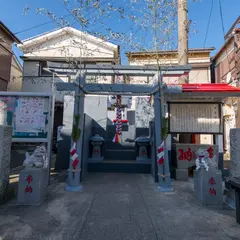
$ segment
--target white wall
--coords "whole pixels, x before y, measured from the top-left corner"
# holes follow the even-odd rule
[[[70,34],[66,34],[66,35],[45,41],[44,43],[37,45],[28,50],[24,51],[24,56],[31,57],[45,57],[68,58],[73,58],[88,57],[107,58],[111,58],[115,56],[112,49],[107,48],[104,44],[105,40],[99,43],[88,42],[85,38],[80,38]]]
[[[23,78],[22,87],[22,92],[33,92],[48,93],[52,93],[52,77],[25,77]],[[60,101],[63,102],[63,98],[65,94],[65,92],[60,92],[56,90],[56,86],[55,89],[55,93],[56,101]],[[67,78],[61,78],[55,77],[55,83],[58,82],[66,82],[67,80]]]
[[[192,69],[189,73],[189,79],[190,83],[211,83],[210,68],[211,67],[205,67],[203,68],[192,68]],[[129,63],[131,65],[136,65],[140,66],[147,65],[151,65],[149,64],[155,65],[157,64],[156,60],[148,59],[144,60],[130,60]],[[204,63],[210,63],[210,57],[192,58],[190,56],[189,60],[189,64]],[[134,84],[147,84],[148,82],[147,77],[132,77],[131,79],[131,83]],[[160,65],[177,64],[178,62],[177,58],[172,58],[174,59],[168,60],[162,59],[159,61]],[[178,77],[165,77],[164,76],[163,81],[169,84],[173,84],[178,82]],[[152,83],[151,79],[150,81],[150,85]]]

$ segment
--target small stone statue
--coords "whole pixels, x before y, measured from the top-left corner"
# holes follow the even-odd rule
[[[23,163],[23,166],[28,167],[45,168],[47,168],[48,164],[47,150],[46,149],[44,145],[40,145],[39,147],[38,145],[31,156],[27,151],[26,153],[26,157]]]

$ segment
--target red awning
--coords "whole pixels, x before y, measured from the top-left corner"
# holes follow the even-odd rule
[[[236,87],[226,84],[182,84],[182,92],[216,92],[240,92],[240,88]]]

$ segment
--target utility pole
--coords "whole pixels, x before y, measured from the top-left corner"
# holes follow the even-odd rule
[[[187,0],[178,0],[178,64],[180,65],[184,65],[188,64],[188,36],[189,22],[187,16],[188,12],[187,5]],[[181,82],[181,84],[184,79],[184,83],[188,83],[188,77],[184,76]]]
[[[180,65],[184,65],[188,64],[188,37],[189,27],[190,21],[188,21],[188,15],[187,0],[178,0],[178,64]],[[180,134],[179,137],[179,141],[183,143],[191,143],[191,134]],[[182,84],[189,83],[189,77],[190,76],[186,75],[179,78],[179,84]]]

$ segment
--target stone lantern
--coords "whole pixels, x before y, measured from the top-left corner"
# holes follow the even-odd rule
[[[138,149],[138,155],[136,159],[136,161],[149,161],[148,149],[150,146],[150,141],[149,137],[138,137],[135,141],[137,145]]]
[[[90,138],[90,142],[92,146],[92,155],[90,159],[88,160],[101,161],[105,158],[102,155],[102,146],[105,140],[104,139],[104,138],[97,134],[94,134],[96,135]]]

